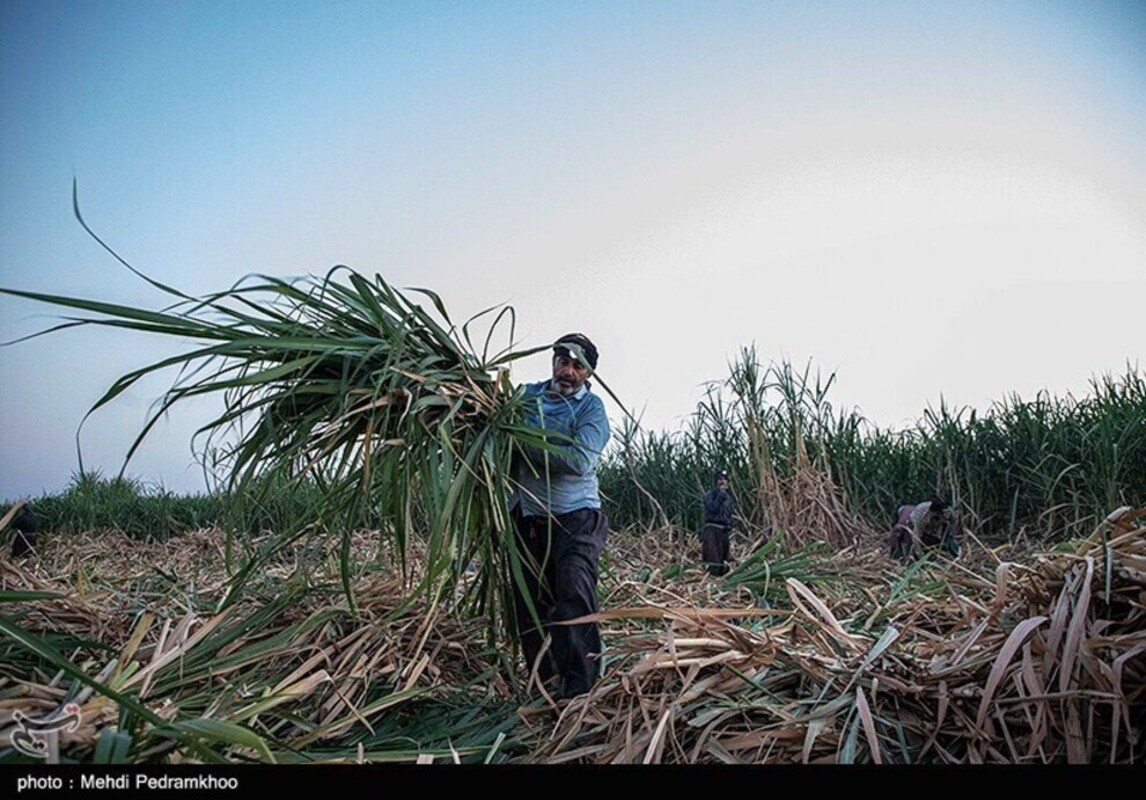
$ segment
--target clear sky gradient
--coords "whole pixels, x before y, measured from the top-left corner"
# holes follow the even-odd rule
[[[741,347],[754,343],[761,358],[811,364],[838,377],[831,398],[883,427],[904,427],[941,402],[983,409],[1012,393],[1086,394],[1091,377],[1137,365],[1146,340],[1140,307],[1146,288],[1146,4],[1138,2],[624,2],[287,2],[0,1],[0,286],[161,308],[166,299],[118,265],[71,216],[72,179],[88,224],[137,268],[193,294],[222,289],[252,271],[292,277],[345,264],[403,286],[432,287],[458,322],[493,304],[514,306],[521,345],[536,345],[579,329],[599,343],[601,376],[651,428],[675,429],[694,409],[706,381],[722,378]],[[75,434],[83,415],[117,376],[189,344],[133,334],[80,330],[0,348],[0,500],[59,491],[77,469]],[[173,411],[129,466],[128,474],[179,492],[206,488],[189,446],[209,407]],[[87,467],[114,474],[170,376],[142,383],[88,420],[80,439]],[[12,340],[52,324],[57,309],[0,297],[0,341]],[[517,369],[518,381],[546,377],[548,359],[537,355]]]

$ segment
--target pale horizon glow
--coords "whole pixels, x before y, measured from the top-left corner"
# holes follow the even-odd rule
[[[577,329],[599,344],[601,376],[648,429],[677,430],[743,347],[754,346],[760,359],[837,376],[829,398],[883,428],[911,427],[929,407],[986,409],[1010,396],[1086,396],[1093,379],[1139,367],[1144,339],[1136,303],[1146,289],[1146,7],[1132,2],[644,2],[409,4],[298,2],[0,2],[0,286],[159,308],[166,301],[101,250],[71,215],[72,179],[88,224],[134,266],[193,295],[224,288],[251,272],[298,276],[345,264],[403,287],[433,288],[457,323],[492,305],[514,306],[519,345],[535,346]],[[0,501],[62,490],[76,470],[75,432],[84,414],[119,375],[181,349],[178,342],[119,332],[68,331],[1,348]],[[183,493],[207,488],[189,446],[210,408],[203,404],[173,411],[129,464],[128,475]],[[87,420],[81,437],[85,467],[113,475],[171,377],[144,381]],[[0,342],[52,325],[60,309],[0,296]],[[538,354],[517,365],[516,381],[547,378],[548,358]],[[606,399],[615,427],[623,412]]]

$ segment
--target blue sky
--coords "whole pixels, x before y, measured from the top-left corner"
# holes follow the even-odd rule
[[[1138,362],[1143,340],[1136,300],[1146,288],[1146,6],[1140,3],[970,2],[285,2],[0,2],[0,286],[159,307],[165,300],[120,266],[85,234],[70,212],[73,177],[88,224],[135,266],[192,294],[222,289],[250,272],[300,276],[343,263],[401,286],[427,286],[439,292],[456,320],[501,302],[516,308],[522,343],[535,344],[581,329],[601,346],[601,375],[651,428],[675,428],[693,409],[704,382],[723,377],[740,347],[754,343],[762,358],[812,364],[838,377],[832,397],[883,426],[902,427],[939,402],[983,408],[1011,393],[1085,394],[1090,378]],[[0,499],[58,491],[76,470],[75,435],[82,416],[117,376],[181,347],[134,334],[70,331],[0,349]],[[189,443],[208,408],[174,411],[132,462],[128,473],[181,492],[204,488]],[[169,378],[146,382],[90,418],[81,436],[86,466],[113,474]],[[0,297],[0,341],[24,336],[52,323],[52,308]],[[540,356],[518,369],[519,381],[545,377],[547,361]]]

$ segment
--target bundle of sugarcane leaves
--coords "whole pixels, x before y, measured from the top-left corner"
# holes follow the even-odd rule
[[[321,499],[312,516],[280,530],[269,544],[242,553],[243,541],[230,542],[243,556],[231,563],[235,578],[222,608],[237,600],[244,586],[285,547],[306,536],[341,535],[344,590],[351,596],[349,555],[351,531],[365,526],[381,529],[405,571],[409,537],[418,537],[426,555],[410,593],[452,598],[476,613],[490,613],[491,631],[506,590],[523,578],[507,509],[512,459],[527,447],[552,452],[569,445],[523,423],[523,391],[508,378],[511,363],[550,346],[512,350],[515,315],[511,307],[488,308],[457,328],[434,291],[411,289],[429,303],[430,311],[377,276],[369,278],[347,267],[335,267],[324,276],[293,279],[249,275],[229,289],[195,298],[146,276],[122,259],[85,224],[76,206],[76,214],[84,228],[123,265],[176,302],[158,311],[98,301],[9,289],[0,292],[84,312],[34,336],[79,326],[102,326],[163,335],[196,342],[195,348],[129,372],[113,383],[87,414],[111,402],[142,378],[162,370],[175,369],[179,375],[126,453],[128,461],[158,419],[180,401],[210,395],[223,397],[223,411],[197,431],[227,471],[227,495],[237,505],[259,503],[263,487],[318,486]],[[493,342],[508,325],[507,346],[494,350]],[[478,581],[464,580],[466,569],[478,564]]]
[[[223,532],[205,529],[158,544],[107,533],[45,535],[34,558],[20,565],[0,559],[0,744],[0,764],[45,763],[141,764],[154,763],[286,763],[455,761],[463,763],[501,762],[526,748],[514,733],[516,701],[502,671],[503,652],[483,641],[482,619],[461,617],[424,596],[405,600],[406,582],[395,572],[361,571],[354,581],[359,613],[351,614],[341,591],[291,583],[279,597],[262,601],[251,593],[219,613],[195,606],[204,594],[193,587],[220,570]],[[183,576],[182,580],[144,588],[138,575],[149,572]],[[376,545],[377,532],[355,533],[355,551]]]

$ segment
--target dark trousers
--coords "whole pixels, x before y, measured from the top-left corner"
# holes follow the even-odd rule
[[[527,668],[532,670],[547,634],[553,638],[551,644],[538,666],[538,674],[543,683],[558,676],[560,694],[568,697],[586,693],[599,676],[599,656],[602,646],[596,622],[571,625],[552,624],[597,612],[598,559],[608,533],[607,516],[600,509],[583,509],[548,518],[514,516],[521,552],[526,562],[522,565],[527,590],[541,623],[540,629],[530,612],[519,586],[513,581],[517,624]]]
[[[717,524],[705,524],[701,536],[701,560],[706,564],[709,574],[716,576],[722,576],[728,572],[728,562],[730,554],[730,533],[727,527]]]

